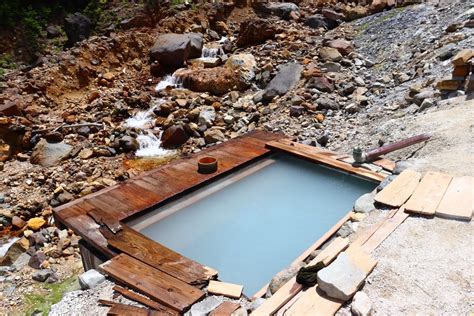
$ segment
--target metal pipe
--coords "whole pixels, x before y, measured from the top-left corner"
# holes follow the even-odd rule
[[[369,162],[374,160],[380,156],[391,152],[397,150],[419,143],[428,140],[431,136],[427,134],[421,134],[403,140],[392,143],[364,152],[358,147],[353,149],[353,157],[356,162],[359,163]]]

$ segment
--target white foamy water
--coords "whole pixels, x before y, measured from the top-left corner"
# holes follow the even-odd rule
[[[224,53],[221,47],[213,48],[203,47],[202,52],[201,58],[216,58],[220,56],[224,55]]]
[[[164,149],[161,146],[161,132],[158,137],[149,131],[145,134],[141,134],[136,138],[139,144],[139,148],[136,152],[136,156],[141,157],[148,157],[165,156],[169,155],[173,153],[173,151]]]
[[[158,92],[163,90],[167,88],[168,87],[178,88],[182,88],[183,84],[182,79],[177,77],[174,72],[172,75],[168,75],[163,78],[157,85],[155,88],[155,91]]]

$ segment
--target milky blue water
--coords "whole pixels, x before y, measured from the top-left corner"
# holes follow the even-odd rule
[[[289,265],[300,255],[351,210],[354,202],[361,195],[374,189],[376,184],[296,158],[281,155],[273,157],[277,161],[249,175],[141,230],[144,235],[200,263],[219,270],[219,280],[243,285],[245,294],[252,296],[277,273]]]

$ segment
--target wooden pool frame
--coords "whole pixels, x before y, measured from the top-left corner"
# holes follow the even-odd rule
[[[206,149],[198,153],[177,160],[111,187],[99,191],[55,208],[53,212],[56,223],[60,226],[67,226],[83,239],[81,243],[81,252],[84,269],[96,268],[99,264],[120,254],[124,253],[134,258],[193,286],[202,287],[206,285],[209,279],[216,277],[217,271],[184,257],[170,249],[144,236],[124,223],[125,221],[143,214],[152,209],[177,199],[191,192],[276,152],[284,152],[316,163],[321,164],[376,182],[382,181],[386,175],[340,161],[341,156],[333,152],[292,142],[286,136],[256,130],[221,144]],[[326,241],[350,218],[350,212],[294,261],[304,261],[312,251],[317,249]],[[218,159],[218,170],[211,174],[201,174],[197,172],[197,161],[204,156],[212,156]],[[266,286],[253,296],[261,297],[266,292]]]

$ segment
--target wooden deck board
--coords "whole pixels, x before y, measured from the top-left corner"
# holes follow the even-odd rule
[[[201,285],[207,283],[207,281],[217,275],[217,271],[208,267],[202,265],[175,252],[168,248],[125,226],[122,230],[115,235],[111,234],[108,236],[108,243],[113,247],[147,264],[189,284],[196,285]]]
[[[267,147],[271,149],[287,152],[299,157],[307,159],[320,164],[339,169],[345,172],[363,177],[367,179],[378,181],[382,181],[385,177],[384,175],[362,168],[355,167],[347,163],[340,161],[335,158],[321,153],[319,149],[314,150],[314,147],[309,146],[285,140],[281,140],[277,141],[272,141],[267,143]]]
[[[179,313],[161,304],[146,297],[119,286],[115,286],[114,285],[113,290],[119,293],[123,296],[131,300],[135,301],[144,305],[160,313],[159,315],[165,316],[166,315],[179,315]]]
[[[405,205],[406,211],[425,215],[434,215],[438,206],[446,191],[452,179],[452,176],[435,172],[427,172],[424,176],[412,195]]]
[[[128,305],[119,303],[114,303],[111,307],[107,314],[107,315],[112,316],[160,316],[164,314],[161,312],[145,308]]]
[[[125,254],[120,254],[100,266],[108,275],[120,282],[150,297],[164,305],[173,309],[179,312],[184,312],[194,303],[203,297],[205,293],[194,287],[146,264]]]
[[[474,177],[465,176],[463,177],[454,177],[451,182],[446,191],[436,211],[436,216],[453,219],[464,220],[470,221],[472,217],[474,206]]]
[[[412,170],[404,170],[401,174],[397,176],[394,180],[375,196],[375,201],[380,203],[394,207],[399,207],[405,203],[410,197],[413,193],[418,185],[422,174]]]
[[[240,308],[240,305],[239,304],[227,301],[221,304],[213,311],[208,315],[211,316],[231,316],[233,312],[239,308]]]

